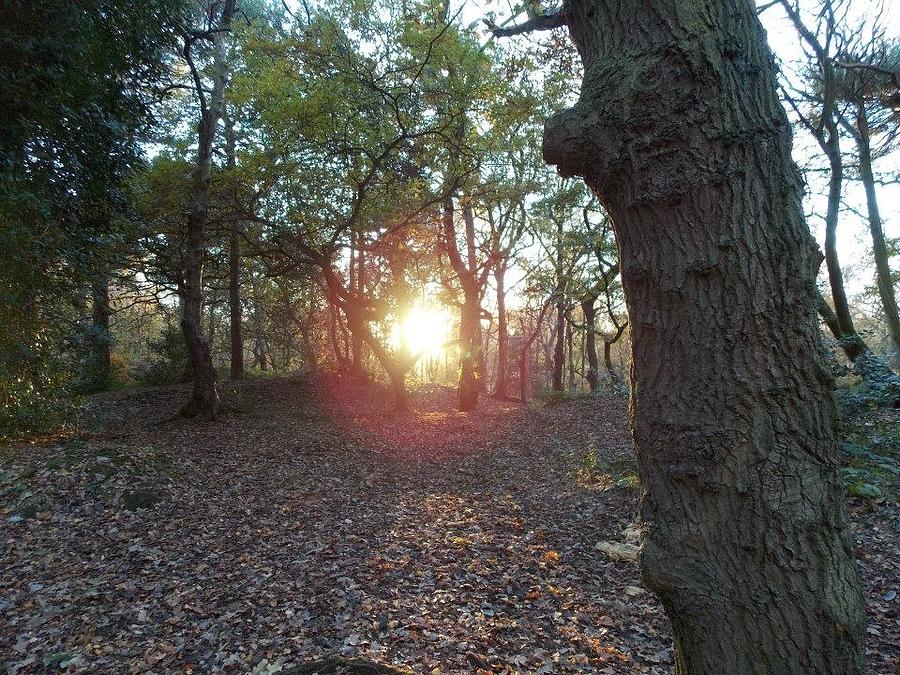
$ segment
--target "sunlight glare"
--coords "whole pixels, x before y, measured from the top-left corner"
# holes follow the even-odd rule
[[[452,320],[449,312],[445,309],[432,306],[424,306],[418,305],[413,308],[400,323],[397,339],[412,353],[416,355],[442,352],[450,338]]]

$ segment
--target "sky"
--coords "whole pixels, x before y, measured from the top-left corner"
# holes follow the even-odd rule
[[[838,230],[838,248],[848,293],[852,297],[863,292],[866,286],[874,284],[874,269],[869,259],[871,243],[867,222],[859,215],[865,212],[864,188],[858,183],[846,180],[844,192],[845,203],[851,208],[842,214]],[[761,21],[766,29],[770,46],[786,72],[790,72],[804,56],[797,33],[778,3],[760,14]],[[900,0],[847,0],[849,4],[849,19],[856,20],[872,16],[880,5],[882,9],[883,22],[888,37],[900,38]],[[523,5],[520,0],[455,0],[454,7],[462,7],[462,19],[465,24],[476,23],[489,11],[496,12],[498,24]],[[825,212],[827,181],[813,175],[808,182],[808,194],[805,205],[809,227],[821,246],[824,239],[824,228],[821,215]],[[900,185],[879,186],[879,205],[886,235],[889,239],[900,237]],[[818,147],[803,131],[795,134],[794,157],[800,167],[821,159]],[[875,163],[874,171],[900,171],[900,152],[895,151],[891,156],[882,158]],[[805,10],[818,7],[818,0],[800,0]],[[761,0],[756,4],[760,6],[771,4],[766,0]],[[900,266],[900,261],[894,259],[893,268]],[[289,5],[296,5],[298,0],[287,0]],[[547,8],[553,8],[554,2],[545,2]],[[844,147],[849,150],[851,144],[845,140]],[[511,297],[512,305],[516,305],[515,298]],[[529,39],[524,36],[512,39]]]
[[[838,249],[848,293],[852,296],[857,295],[874,282],[874,269],[869,259],[871,241],[867,222],[856,214],[845,211],[840,218],[837,235]],[[787,72],[803,57],[803,52],[795,30],[781,7],[777,5],[761,13],[761,20],[767,31],[770,46]],[[863,19],[876,11],[878,5],[883,6],[883,21],[888,37],[900,38],[900,0],[885,0],[880,3],[869,0],[851,0],[850,11],[852,20]],[[825,213],[827,198],[827,183],[824,177],[810,177],[808,184],[809,193],[805,203],[810,228],[821,246],[824,240],[824,224],[821,216]],[[880,186],[878,192],[879,205],[887,239],[900,237],[900,185]],[[822,159],[817,144],[806,134],[799,132],[795,134],[794,157],[800,167]],[[846,204],[859,213],[865,213],[865,196],[861,183],[846,181],[844,197]],[[896,152],[879,160],[873,166],[875,171],[900,172],[900,152]],[[852,143],[845,141],[842,146],[846,150],[851,150]],[[806,7],[815,7],[817,2],[803,2]],[[896,270],[900,262],[894,259],[892,268]]]
[[[845,180],[844,201],[851,208],[842,214],[837,233],[839,255],[845,275],[845,282],[849,296],[856,296],[874,283],[874,268],[870,260],[871,241],[867,221],[859,215],[865,213],[865,195],[861,183]],[[786,73],[790,73],[804,57],[797,33],[781,6],[777,4],[761,13],[760,18],[766,30],[770,46]],[[900,0],[849,0],[849,21],[859,21],[873,15],[880,5],[887,38],[900,38]],[[826,210],[827,198],[827,180],[820,176],[810,176],[805,208],[810,229],[822,247],[824,240],[824,225],[822,217]],[[900,184],[879,186],[878,194],[880,211],[887,239],[900,237]],[[823,161],[817,144],[807,133],[799,131],[795,134],[794,157],[799,166],[803,166]],[[501,18],[509,14],[509,8],[517,3],[501,0],[500,5],[508,9],[504,13],[495,2],[475,2],[469,0],[467,10],[474,18],[488,6],[497,11]],[[874,163],[874,172],[900,172],[900,152],[896,151],[892,155],[880,159]],[[802,0],[801,5],[811,11],[818,6],[817,0]],[[851,150],[852,143],[844,141],[844,150]],[[895,270],[900,264],[895,258],[892,266]],[[761,1],[756,4],[762,6],[770,3]],[[823,264],[822,279],[826,275]]]

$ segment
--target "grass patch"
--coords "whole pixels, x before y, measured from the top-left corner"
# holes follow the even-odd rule
[[[900,410],[889,408],[872,407],[845,410],[845,417],[841,425],[842,439],[839,445],[839,453],[842,464],[841,475],[850,495],[857,498],[873,500],[895,495],[900,478]]]
[[[636,492],[641,489],[641,481],[638,473],[636,460],[632,457],[620,456],[612,458],[603,457],[596,449],[592,448],[586,452],[574,457],[574,474],[576,482],[583,487],[593,490],[607,490],[615,488]]]

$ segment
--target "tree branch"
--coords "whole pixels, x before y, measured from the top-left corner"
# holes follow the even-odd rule
[[[495,37],[508,37],[531,32],[552,30],[566,25],[567,16],[564,10],[560,9],[558,11],[533,17],[523,23],[504,28],[487,19],[482,20]]]

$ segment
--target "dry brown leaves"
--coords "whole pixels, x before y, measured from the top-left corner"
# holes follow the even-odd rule
[[[282,666],[335,654],[405,665],[421,673],[668,673],[672,671],[669,629],[655,598],[643,589],[634,563],[612,561],[592,550],[596,541],[617,539],[635,516],[635,493],[622,488],[591,489],[575,478],[577,459],[592,449],[596,456],[618,460],[630,453],[623,402],[614,399],[576,402],[540,409],[486,399],[472,415],[453,412],[454,392],[438,389],[417,396],[413,414],[392,413],[386,391],[323,379],[257,381],[225,385],[230,414],[217,425],[166,421],[186,394],[181,387],[111,394],[91,402],[95,430],[75,441],[19,448],[2,467],[0,539],[5,547],[0,594],[0,663],[14,673],[46,672],[270,673]],[[898,648],[897,601],[882,599],[898,585],[896,512],[885,507],[857,515],[873,619],[871,672],[881,672]],[[123,507],[123,495],[144,489],[160,499],[154,506],[131,511]],[[9,520],[25,502],[33,506],[27,519]]]

